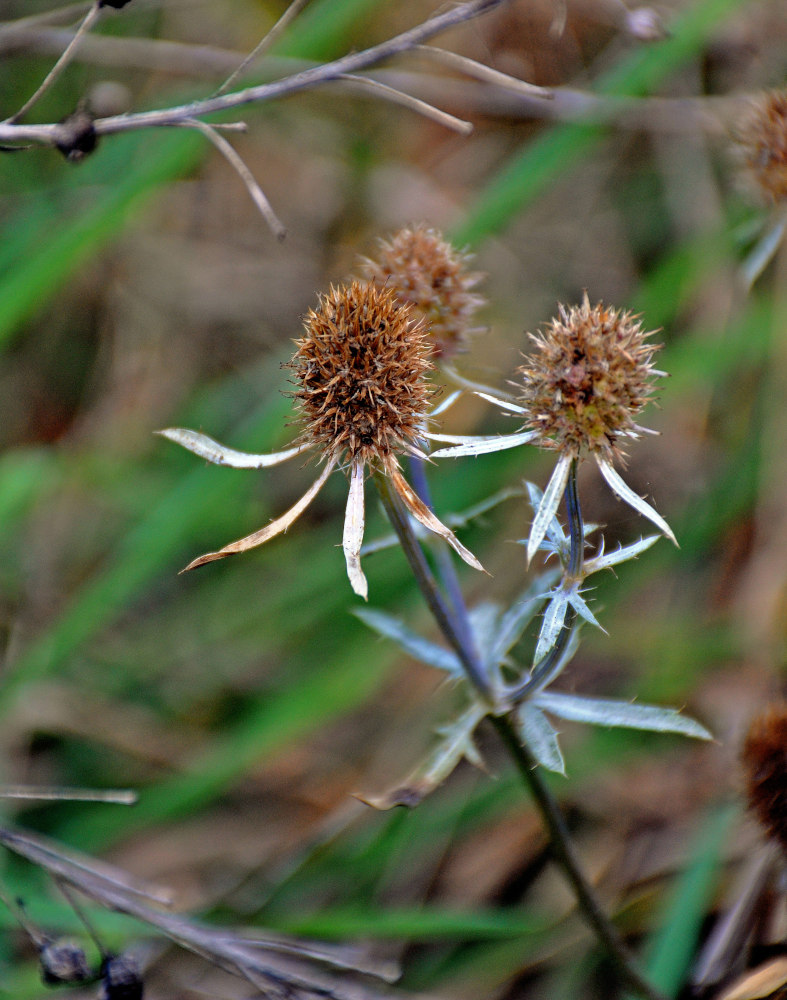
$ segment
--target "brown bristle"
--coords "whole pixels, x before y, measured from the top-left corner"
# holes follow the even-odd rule
[[[749,805],[770,836],[777,840],[787,849],[787,702],[781,702],[770,707],[755,717],[751,724],[742,748],[742,761],[745,769],[746,789]]]
[[[309,312],[304,321],[305,335],[296,342],[298,349],[291,363],[300,386],[295,393],[307,423],[305,434],[330,457],[344,452],[349,459],[390,465],[394,453],[409,450],[419,435],[426,414],[431,390],[424,376],[431,367],[426,328],[416,320],[411,307],[397,300],[395,289],[364,282],[334,287],[321,298],[318,308]]]
[[[621,456],[620,439],[636,437],[639,430],[633,419],[644,407],[653,391],[653,376],[657,374],[650,363],[658,347],[647,342],[652,333],[644,332],[637,317],[599,304],[591,307],[586,294],[582,306],[568,308],[560,306],[559,315],[537,336],[529,334],[536,348],[519,370],[523,383],[520,400],[525,408],[525,425],[539,432],[539,445],[576,457],[587,451],[610,461]]]
[[[467,270],[471,255],[455,249],[437,230],[424,226],[402,228],[389,241],[379,240],[377,259],[364,259],[361,263],[365,277],[395,289],[398,300],[414,306],[417,315],[426,321],[434,356],[448,357],[466,348],[469,336],[478,331],[473,326],[473,316],[486,300],[472,291],[483,275]]]

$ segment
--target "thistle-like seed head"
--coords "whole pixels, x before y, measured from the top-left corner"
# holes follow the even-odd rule
[[[787,849],[787,703],[782,702],[768,708],[756,716],[751,724],[742,748],[742,761],[744,766],[748,803],[767,833]]]
[[[360,281],[336,287],[320,298],[318,308],[310,311],[304,319],[305,335],[295,342],[298,348],[291,362],[299,388],[294,392],[306,422],[304,434],[331,458],[344,452],[351,461],[376,462],[389,469],[395,462],[394,454],[413,449],[427,411],[430,389],[424,374],[433,367],[429,359],[428,333],[409,305],[398,300],[394,289]]]
[[[735,146],[745,174],[750,184],[766,202],[777,203],[787,200],[787,90],[774,90],[760,95],[753,100],[749,109],[735,129]]]
[[[389,241],[379,240],[377,260],[363,258],[361,265],[365,277],[394,289],[400,301],[410,303],[425,320],[430,333],[433,354],[437,357],[448,357],[467,348],[468,337],[480,329],[472,326],[474,314],[485,304],[485,298],[471,291],[483,277],[480,273],[466,270],[472,255],[457,250],[435,230],[424,226],[400,229]]]
[[[646,342],[652,333],[643,331],[638,317],[599,304],[591,307],[586,293],[582,305],[569,308],[560,305],[559,313],[539,335],[528,334],[536,348],[518,370],[524,382],[521,398],[525,411],[525,427],[538,431],[540,446],[557,450],[574,458],[585,452],[591,452],[608,461],[623,457],[619,439],[637,437],[639,429],[633,418],[644,408],[653,390],[653,375],[661,375],[651,365],[652,356],[659,347]]]

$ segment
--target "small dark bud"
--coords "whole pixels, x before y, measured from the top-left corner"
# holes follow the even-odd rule
[[[60,137],[55,144],[57,149],[71,162],[79,162],[87,155],[93,152],[96,147],[98,138],[94,128],[94,115],[83,105],[59,123],[61,127]]]
[[[99,1000],[143,1000],[144,985],[141,973],[136,960],[130,955],[107,956],[102,963],[101,972],[102,985],[99,995]]]
[[[120,9],[127,5],[131,0],[99,0],[98,5],[100,9],[107,6],[111,7],[115,9]]]
[[[43,982],[49,985],[87,982],[93,978],[84,950],[80,945],[68,940],[52,940],[43,944],[39,951],[39,956]]]

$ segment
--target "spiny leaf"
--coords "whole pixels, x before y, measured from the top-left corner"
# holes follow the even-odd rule
[[[455,677],[463,676],[463,670],[457,656],[440,646],[425,639],[406,626],[399,618],[378,609],[361,607],[353,609],[352,613],[378,634],[392,640],[417,660],[445,671]]]
[[[542,692],[535,697],[535,702],[544,709],[564,719],[606,726],[630,728],[660,732],[672,732],[700,739],[709,740],[713,738],[710,732],[695,720],[673,709],[650,705],[642,705],[614,699],[603,699],[550,692]]]
[[[565,763],[559,747],[557,732],[541,710],[531,702],[524,702],[517,711],[517,719],[520,736],[539,763],[549,770],[565,775]]]

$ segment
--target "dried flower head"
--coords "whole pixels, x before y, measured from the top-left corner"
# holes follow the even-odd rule
[[[230,449],[197,432],[176,428],[159,432],[210,462],[241,468],[261,468],[274,465],[314,447],[324,463],[322,472],[303,497],[286,513],[257,532],[192,561],[186,570],[256,547],[288,529],[312,501],[338,463],[347,462],[350,482],[344,524],[343,545],[349,579],[355,592],[366,599],[368,587],[359,562],[364,530],[364,480],[367,469],[386,476],[404,506],[421,524],[447,541],[467,563],[481,570],[481,564],[419,498],[401,474],[397,454],[425,457],[418,443],[423,434],[430,391],[425,375],[431,368],[427,332],[409,304],[399,301],[394,289],[363,281],[332,288],[305,317],[305,335],[296,342],[297,350],[289,366],[294,371],[297,388],[294,393],[306,426],[293,447],[274,454],[250,454]]]
[[[608,461],[622,457],[620,443],[622,438],[636,438],[641,430],[633,419],[644,407],[653,391],[654,370],[651,360],[658,347],[647,342],[652,333],[644,332],[638,317],[599,304],[591,308],[586,292],[582,305],[569,308],[559,306],[559,313],[540,335],[529,334],[536,349],[518,370],[524,384],[520,397],[527,427],[536,431],[536,444],[575,458],[586,452],[596,453]]]
[[[676,539],[665,520],[626,484],[613,465],[613,460],[622,457],[621,439],[637,437],[644,431],[634,420],[653,392],[653,377],[664,375],[651,366],[652,357],[658,347],[647,342],[652,333],[644,332],[638,317],[599,304],[592,308],[586,293],[581,307],[559,307],[559,318],[553,319],[541,335],[529,334],[537,349],[517,371],[523,381],[518,402],[485,393],[478,394],[523,420],[522,428],[513,434],[473,438],[431,434],[431,439],[455,442],[452,446],[433,452],[432,457],[474,455],[530,444],[558,451],[560,456],[535,515],[527,547],[529,561],[537,551],[558,508],[568,480],[571,464],[585,454],[591,454],[612,491],[653,523],[674,543]]]
[[[411,304],[425,320],[432,339],[432,350],[436,357],[447,357],[466,349],[468,338],[480,329],[472,326],[475,313],[485,304],[485,298],[471,291],[481,279],[482,274],[466,270],[473,256],[455,249],[437,230],[424,226],[400,229],[389,241],[379,239],[377,259],[364,258],[360,264],[366,278],[394,289],[399,300]]]
[[[735,130],[735,146],[746,176],[752,186],[766,202],[779,203],[787,200],[787,90],[774,90],[760,95],[753,100],[747,112]]]
[[[768,834],[787,848],[787,703],[782,702],[768,708],[756,716],[751,724],[743,745],[742,754],[749,805]]]
[[[412,307],[399,301],[393,288],[355,282],[347,286],[334,287],[305,318],[305,336],[296,342],[298,349],[291,363],[299,388],[295,393],[306,421],[305,436],[331,457],[344,451],[351,462],[379,463],[387,467],[395,453],[413,450],[426,416],[430,390],[424,376],[433,367],[429,359],[428,335],[422,322],[417,321]]]

